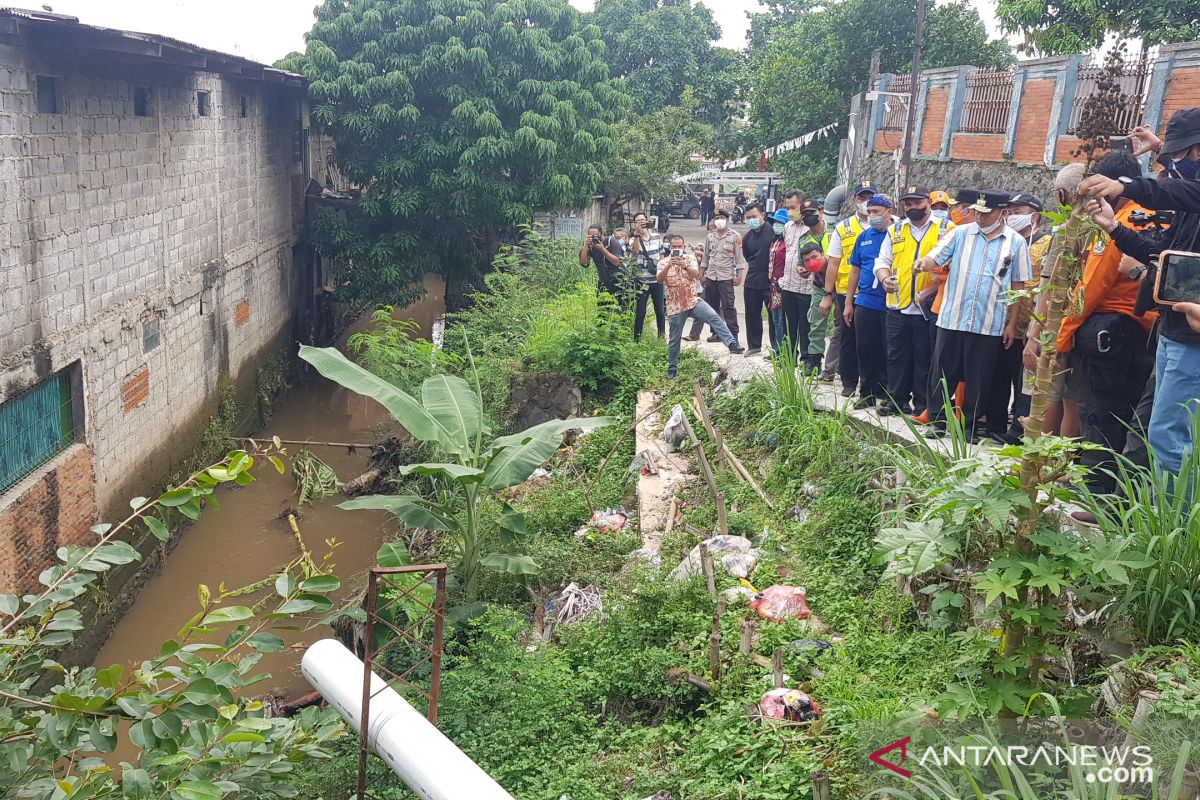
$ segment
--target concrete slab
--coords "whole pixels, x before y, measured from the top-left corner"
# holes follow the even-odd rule
[[[640,474],[638,482],[639,526],[643,544],[642,553],[652,558],[657,558],[668,524],[673,499],[689,483],[695,480],[690,459],[679,452],[667,453],[667,444],[658,438],[672,410],[667,408],[648,415],[635,428],[637,454],[650,453],[657,465],[657,474]],[[659,402],[658,394],[651,391],[639,391],[636,416],[639,420]]]

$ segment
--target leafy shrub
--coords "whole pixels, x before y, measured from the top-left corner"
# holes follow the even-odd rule
[[[372,313],[370,328],[350,336],[347,342],[348,350],[365,369],[408,392],[419,386],[426,378],[441,372],[456,372],[461,369],[463,358],[437,347],[418,336],[420,326],[414,321],[395,319],[393,306],[383,306]]]

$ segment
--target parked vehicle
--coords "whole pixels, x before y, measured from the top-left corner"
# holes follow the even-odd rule
[[[668,208],[670,216],[687,218],[696,220],[700,218],[700,196],[696,193],[690,190],[686,190],[684,194],[675,198]]]

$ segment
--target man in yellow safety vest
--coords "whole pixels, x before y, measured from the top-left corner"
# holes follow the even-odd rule
[[[874,271],[886,290],[887,384],[890,403],[879,410],[880,415],[920,413],[927,405],[927,390],[932,352],[927,302],[932,300],[929,291],[932,275],[914,270],[915,263],[929,252],[946,232],[954,228],[953,221],[933,217],[929,189],[913,184],[907,187],[901,198],[902,219],[891,226],[874,265]]]
[[[832,355],[833,346],[831,340],[831,354],[827,362],[827,369],[821,376],[822,380],[832,381],[835,372],[841,377],[843,397],[850,397],[856,391],[860,376],[856,348],[855,332],[851,326],[844,325],[844,314],[851,267],[849,261],[856,239],[867,227],[866,203],[877,191],[872,181],[864,180],[854,188],[854,213],[834,225],[826,251],[827,263],[825,287],[826,293],[820,304],[821,315],[827,315],[831,307],[836,307],[835,330],[832,340],[837,340],[837,358]]]

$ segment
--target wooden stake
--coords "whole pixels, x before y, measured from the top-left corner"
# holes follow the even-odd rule
[[[740,637],[739,648],[739,653],[745,655],[750,655],[752,651],[752,647],[754,628],[754,623],[750,620],[743,620],[739,626]]]
[[[716,609],[713,615],[709,646],[710,670],[714,681],[720,678],[721,653],[720,648],[720,622],[726,608],[726,598],[722,595],[718,597]]]
[[[812,792],[813,800],[830,800],[831,796],[830,781],[829,775],[826,771],[822,770],[811,774]]]
[[[677,498],[673,495],[669,504],[668,517],[664,532],[664,539],[670,536],[675,526],[677,502]]]
[[[714,433],[717,458],[717,467],[722,470],[725,466],[725,456],[728,452],[723,439],[720,429],[714,427],[713,431]]]
[[[784,675],[783,670],[783,651],[781,647],[775,647],[773,654],[773,682],[774,688],[782,688],[784,683],[783,679]]]
[[[762,489],[744,465],[730,449],[723,444],[725,454],[735,472],[753,488],[763,500],[770,510],[775,510],[775,506],[771,500]]]
[[[699,546],[702,571],[706,579],[708,592],[715,599],[717,595],[715,580],[715,569],[711,554],[708,549],[707,545],[702,542]]]

